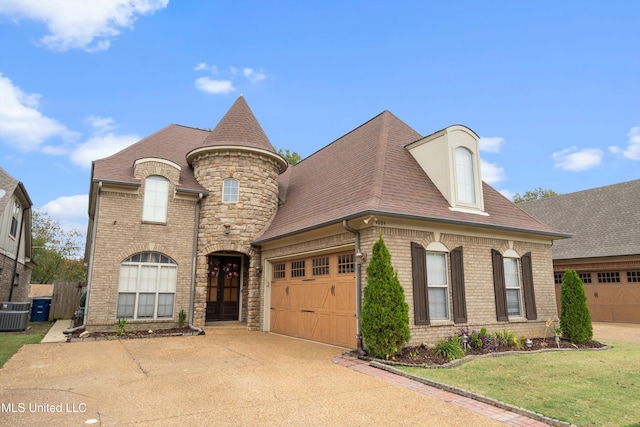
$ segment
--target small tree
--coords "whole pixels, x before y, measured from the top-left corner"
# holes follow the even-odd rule
[[[522,196],[518,192],[514,196],[514,203],[519,203],[541,199],[556,196],[559,194],[551,189],[544,189],[540,187],[538,189],[526,191]]]
[[[568,270],[563,274],[561,289],[561,304],[560,327],[563,338],[575,343],[585,343],[592,340],[593,332],[590,314],[586,302],[586,296],[582,282],[575,270]]]
[[[367,285],[364,289],[364,297],[361,315],[361,329],[365,342],[366,347],[371,355],[378,358],[390,359],[410,340],[408,306],[405,300],[404,292],[391,263],[391,256],[383,241],[382,236],[378,240],[373,246],[371,259],[367,270]]]

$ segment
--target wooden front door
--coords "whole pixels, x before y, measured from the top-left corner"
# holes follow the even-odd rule
[[[207,291],[206,321],[221,321],[238,320],[239,316],[240,287],[241,279],[241,258],[230,256],[209,256],[209,269]]]

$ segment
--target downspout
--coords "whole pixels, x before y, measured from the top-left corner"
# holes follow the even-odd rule
[[[192,250],[192,265],[191,284],[189,309],[189,320],[188,324],[190,329],[195,330],[200,335],[204,335],[205,331],[193,325],[194,313],[195,292],[196,280],[196,271],[197,255],[198,243],[199,223],[201,206],[201,202],[203,198],[203,194],[199,192],[199,198],[196,204],[194,224],[193,249]]]
[[[93,226],[91,232],[91,245],[89,253],[89,263],[87,267],[87,286],[85,302],[85,308],[82,325],[72,328],[64,330],[62,334],[71,334],[77,331],[85,329],[90,298],[90,291],[92,279],[96,237],[100,204],[100,196],[103,184],[100,180],[96,193],[96,206],[94,212]]]
[[[30,210],[30,207],[25,208],[27,209],[22,210],[20,228],[18,236],[17,248],[12,277],[11,277],[9,294],[8,301],[11,302],[12,300],[13,289],[17,271],[17,267],[19,260],[20,248],[22,240],[22,234],[25,215],[25,211]]]
[[[364,355],[367,353],[364,349],[361,332],[360,321],[360,316],[362,305],[362,297],[361,292],[362,288],[361,277],[361,263],[356,261],[356,328],[357,350],[358,355]],[[347,220],[343,220],[343,228],[355,235],[355,253],[357,254],[361,253],[360,242],[360,234],[359,230],[353,228],[348,225]]]

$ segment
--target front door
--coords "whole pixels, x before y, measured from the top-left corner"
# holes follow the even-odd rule
[[[219,321],[238,320],[239,316],[240,282],[241,284],[241,258],[230,256],[209,256],[209,269],[207,291],[206,321]]]

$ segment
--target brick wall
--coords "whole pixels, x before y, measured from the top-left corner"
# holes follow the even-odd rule
[[[391,255],[392,264],[398,273],[398,277],[404,289],[409,311],[412,344],[433,343],[451,334],[462,327],[478,330],[485,326],[489,332],[507,330],[513,332],[518,336],[536,337],[544,335],[546,317],[557,317],[550,245],[515,241],[488,237],[475,237],[443,232],[436,235],[436,231],[425,231],[393,228],[389,227],[374,227],[361,231],[361,246],[370,256],[373,245],[381,233]],[[426,248],[429,243],[436,240],[442,243],[450,250],[459,246],[463,246],[463,253],[467,315],[467,323],[455,324],[451,321],[432,321],[430,325],[425,326],[413,324],[414,312],[410,241],[420,243]],[[528,321],[524,318],[511,320],[507,322],[498,322],[496,318],[491,249],[502,251],[511,248],[521,255],[531,251],[537,313],[537,321]],[[366,265],[363,265],[363,287],[366,283]],[[449,287],[449,304],[451,310],[451,287]]]
[[[18,286],[14,286],[13,285],[13,272],[15,264],[15,259],[0,253],[0,302],[8,301],[10,291],[12,294],[11,300],[14,302],[25,302],[29,301],[28,295],[31,277],[31,268],[26,266],[19,261],[16,268],[16,272],[19,276],[19,281]],[[13,287],[13,291],[11,291],[10,286],[13,286]]]
[[[177,265],[177,279],[173,319],[150,322],[134,320],[127,320],[128,329],[140,329],[176,326],[178,319],[178,313],[184,309],[189,315],[195,211],[197,199],[186,200],[175,197],[175,186],[179,175],[177,170],[170,165],[160,162],[144,162],[135,167],[135,176],[141,179],[141,187],[136,191],[130,191],[104,185],[99,197],[99,210],[96,214],[97,230],[91,276],[90,291],[87,314],[87,330],[114,330],[117,324],[116,313],[120,263],[133,254],[148,251],[161,253],[173,259]],[[159,175],[169,179],[170,183],[166,224],[144,223],[142,219],[145,179],[149,175]]]

